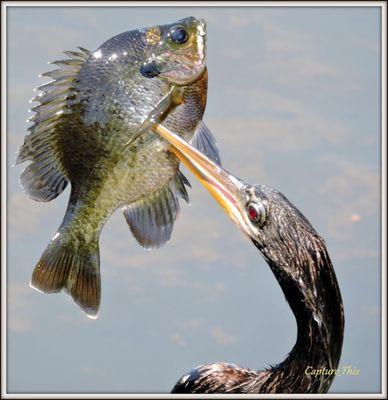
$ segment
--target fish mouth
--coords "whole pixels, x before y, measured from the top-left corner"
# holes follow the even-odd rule
[[[198,20],[192,17],[181,20],[177,23],[166,25],[162,32],[161,40],[150,48],[144,63],[140,68],[140,72],[144,77],[149,78],[158,77],[178,86],[189,85],[197,81],[202,75],[206,68],[206,22],[202,19]],[[180,44],[172,42],[170,35],[177,26],[184,27],[189,34],[187,41]]]
[[[206,35],[207,25],[206,27],[206,22],[205,20],[201,18],[198,22],[197,31],[199,35],[204,36]]]
[[[251,226],[246,218],[245,201],[246,197],[245,193],[246,185],[240,180],[232,175],[189,144],[180,137],[162,125],[157,125],[153,128],[157,133],[170,143],[172,151],[182,162],[187,168],[191,170],[201,183],[223,209],[229,217],[240,230],[248,236],[250,236]]]

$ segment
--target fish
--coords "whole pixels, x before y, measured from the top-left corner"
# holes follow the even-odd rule
[[[127,31],[111,38],[92,52],[80,46],[77,51],[63,51],[68,58],[51,62],[58,68],[41,75],[52,79],[38,88],[39,94],[31,100],[38,103],[32,109],[31,125],[16,158],[15,164],[31,161],[21,174],[20,183],[25,193],[35,201],[48,202],[60,195],[70,182],[71,187],[67,210],[60,226],[37,263],[31,277],[30,286],[43,293],[55,293],[65,291],[88,317],[97,319],[101,301],[101,290],[99,236],[104,224],[116,209],[121,208],[132,233],[140,245],[147,249],[158,248],[170,240],[174,223],[180,210],[179,198],[189,201],[187,188],[191,185],[179,169],[179,160],[169,149],[167,143],[152,130],[153,124],[161,122],[215,160],[221,161],[215,138],[202,120],[206,105],[208,75],[206,65],[206,24],[204,20],[189,17],[172,23]]]

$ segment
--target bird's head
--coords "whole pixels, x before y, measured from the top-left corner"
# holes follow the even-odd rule
[[[298,345],[303,349],[311,345],[312,340],[319,340],[324,343],[319,348],[328,349],[331,332],[338,332],[332,344],[332,351],[325,355],[329,361],[329,366],[335,367],[338,363],[343,338],[343,313],[341,297],[333,268],[324,242],[300,211],[281,193],[265,185],[252,185],[233,176],[182,139],[159,124],[155,130],[172,145],[172,150],[177,156],[195,175],[224,210],[234,223],[254,244],[261,252],[277,279],[296,317],[298,325]]]
[[[279,192],[267,186],[261,185],[253,185],[235,177],[201,153],[174,133],[159,125],[155,130],[172,145],[172,150],[180,159],[195,175],[241,231],[250,238],[272,267],[279,269],[280,273],[289,275],[294,279],[298,279],[300,275],[306,276],[305,268],[313,262],[312,258],[323,242],[307,220],[291,202]]]

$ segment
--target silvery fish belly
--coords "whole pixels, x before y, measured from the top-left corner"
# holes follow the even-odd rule
[[[146,248],[158,248],[170,239],[173,225],[179,211],[178,197],[189,200],[185,186],[190,184],[179,170],[179,162],[168,150],[168,144],[151,130],[152,124],[160,122],[183,137],[219,163],[218,150],[213,136],[201,120],[205,109],[207,89],[207,73],[205,65],[206,41],[205,22],[189,17],[175,23],[125,32],[110,39],[93,52],[83,49],[65,52],[69,59],[52,62],[59,68],[42,75],[51,77],[51,81],[38,88],[40,93],[32,100],[38,103],[33,109],[32,125],[18,154],[16,162],[32,161],[21,174],[20,182],[27,195],[38,201],[49,201],[60,195],[70,181],[71,191],[67,210],[61,225],[38,262],[31,279],[31,287],[48,294],[66,290],[89,317],[97,318],[100,302],[99,235],[104,224],[115,209],[121,207],[131,231],[139,243]]]

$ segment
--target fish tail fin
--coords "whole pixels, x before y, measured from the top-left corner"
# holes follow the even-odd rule
[[[30,286],[39,291],[45,293],[56,293],[64,290],[70,295],[85,314],[90,318],[97,319],[101,296],[101,290],[99,260],[98,234],[90,243],[77,246],[65,240],[66,234],[60,231],[53,238],[42,255],[33,272],[31,279]]]

